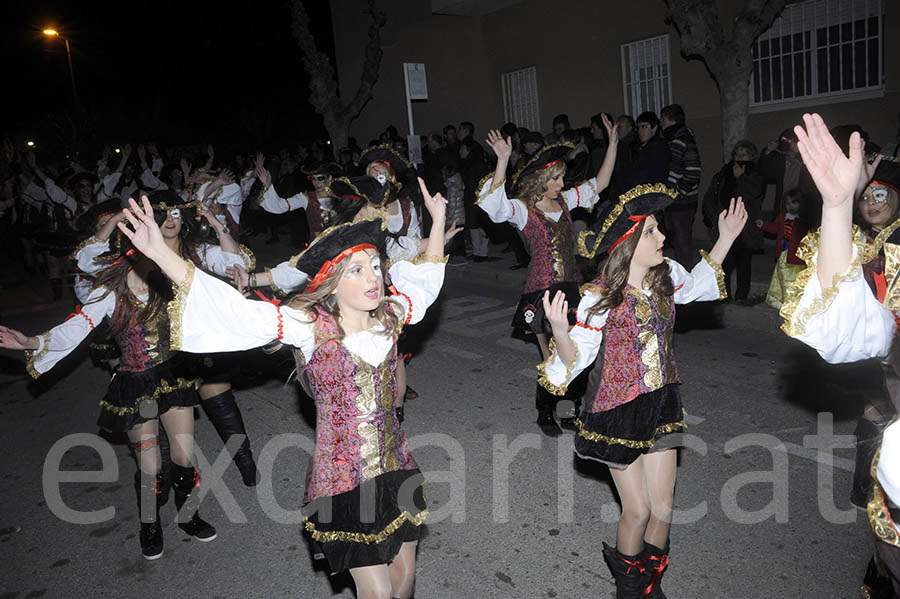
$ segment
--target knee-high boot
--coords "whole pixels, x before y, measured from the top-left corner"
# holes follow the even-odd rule
[[[539,382],[536,385],[535,405],[538,415],[536,422],[543,433],[550,437],[558,437],[563,433],[554,417],[554,413],[556,402],[556,397],[544,388],[543,388]]]
[[[163,477],[161,473],[154,475],[144,474],[139,470],[135,473],[134,484],[137,500],[139,520],[141,524],[139,538],[143,557],[148,560],[155,560],[162,556],[164,548],[162,531],[159,514],[161,503],[160,482]]]
[[[238,406],[234,398],[233,391],[230,389],[222,393],[201,402],[206,413],[222,440],[226,445],[231,436],[240,435],[244,438],[233,457],[234,462],[241,474],[242,480],[246,486],[255,486],[258,481],[258,474],[251,450],[244,423]]]
[[[175,504],[178,511],[177,520],[179,528],[197,540],[205,542],[212,541],[217,535],[215,528],[199,517],[199,500],[198,491],[200,484],[199,471],[193,466],[183,466],[173,463],[172,468],[172,485],[175,497]]]
[[[876,451],[880,444],[881,426],[865,418],[860,418],[854,433],[857,438],[854,476],[850,496],[851,503],[858,508],[865,510],[872,491],[873,483],[870,471],[873,458]]]
[[[644,590],[644,595],[649,599],[667,599],[661,588],[661,581],[663,574],[669,562],[669,542],[667,540],[664,550],[658,547],[649,543],[644,540],[644,546],[643,558],[646,570],[649,575],[649,580]]]
[[[616,599],[644,599],[643,591],[646,586],[646,572],[642,554],[635,556],[630,556],[622,554],[616,549],[610,547],[603,542],[603,554],[614,577],[616,584]]]

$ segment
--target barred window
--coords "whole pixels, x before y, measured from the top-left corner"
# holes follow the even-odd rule
[[[621,55],[625,113],[636,116],[645,111],[652,111],[658,114],[662,108],[670,104],[672,95],[671,88],[669,34],[621,45]]]
[[[848,95],[880,93],[883,89],[882,0],[808,0],[787,6],[771,27],[758,38],[752,49],[754,65],[751,81],[750,100],[751,107],[761,107],[799,100],[837,101]]]
[[[535,66],[519,70],[501,74],[505,121],[514,123],[520,127],[525,127],[531,130],[539,131],[539,109],[536,72]]]

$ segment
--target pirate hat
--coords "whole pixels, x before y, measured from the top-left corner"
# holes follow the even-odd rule
[[[99,220],[105,216],[117,213],[122,210],[121,200],[117,197],[114,197],[93,205],[85,211],[76,217],[75,222],[76,229],[81,233],[89,235],[93,234]]]
[[[410,162],[389,144],[380,144],[382,145],[371,146],[363,151],[358,164],[367,166],[374,162],[380,162],[388,166],[398,183],[402,185],[410,182],[414,176],[415,170]]]
[[[367,203],[381,208],[391,197],[389,184],[381,185],[378,180],[370,176],[360,176],[358,177],[341,177],[333,180],[326,189],[330,195],[338,201],[337,213],[350,209],[355,206],[357,211]]]
[[[94,186],[99,180],[95,174],[87,171],[78,171],[67,176],[64,183],[64,188],[70,191],[74,191],[78,184],[84,182],[90,186],[93,193]]]
[[[337,164],[333,162],[313,160],[304,164],[301,168],[301,173],[308,175],[330,175],[335,177],[342,175],[342,168]]]
[[[654,185],[642,184],[621,195],[615,202],[609,202],[599,216],[595,224],[580,234],[577,243],[577,253],[591,260],[599,253],[607,253],[630,236],[644,218],[665,208],[677,197],[677,193],[663,184],[659,183]]]
[[[315,238],[304,251],[290,259],[289,264],[295,268],[311,276],[303,292],[314,291],[333,271],[340,262],[354,253],[367,249],[375,249],[380,254],[384,248],[387,234],[386,214],[379,213],[372,216],[336,225],[326,229]]]
[[[569,153],[574,149],[574,145],[563,142],[542,147],[525,165],[514,174],[512,179],[513,189],[516,190],[524,179],[556,164],[564,164]]]

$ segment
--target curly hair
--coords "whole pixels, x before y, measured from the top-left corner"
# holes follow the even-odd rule
[[[517,198],[523,202],[531,210],[542,198],[547,189],[547,184],[550,180],[564,175],[566,168],[565,163],[561,162],[542,169],[525,177],[518,183]]]
[[[624,299],[624,289],[628,281],[631,261],[644,229],[645,219],[638,226],[633,234],[611,251],[609,255],[600,265],[597,278],[601,280],[601,289],[598,301],[587,310],[588,318],[598,315],[602,312],[612,310],[621,304]],[[642,282],[651,290],[665,298],[674,294],[674,287],[671,279],[668,262],[664,262],[649,269]]]

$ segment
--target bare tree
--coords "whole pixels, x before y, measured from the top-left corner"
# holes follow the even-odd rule
[[[355,95],[349,103],[345,104],[339,96],[334,67],[326,54],[318,50],[313,36],[310,30],[310,21],[301,0],[292,0],[292,32],[303,54],[303,65],[310,78],[310,102],[317,112],[323,117],[324,125],[331,138],[336,159],[341,149],[347,146],[350,124],[360,113],[372,96],[372,90],[377,80],[382,54],[380,39],[380,31],[385,23],[385,14],[377,9],[375,0],[368,0],[367,11],[373,19],[369,29],[361,80]]]
[[[675,26],[680,36],[682,54],[688,58],[698,57],[703,60],[719,88],[722,125],[722,148],[724,161],[729,160],[731,150],[737,141],[747,137],[747,124],[749,108],[749,84],[753,63],[751,51],[752,45],[760,34],[770,27],[785,6],[786,0],[745,0],[743,8],[735,18],[731,37],[727,38],[721,22],[715,0],[665,0],[669,8],[666,19]]]

